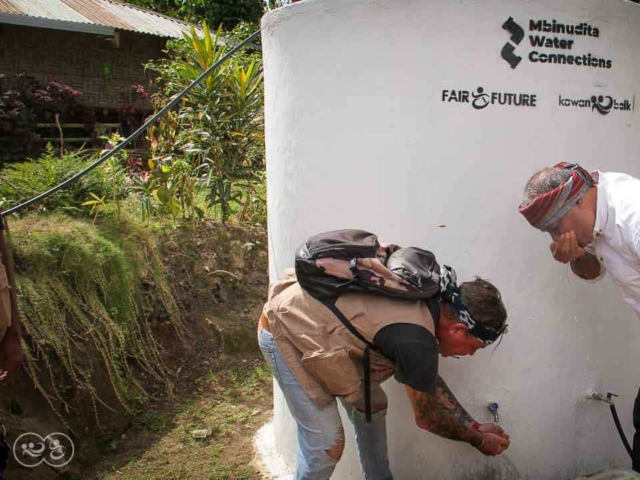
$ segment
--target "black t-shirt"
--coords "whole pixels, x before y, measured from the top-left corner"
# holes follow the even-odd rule
[[[407,385],[418,391],[425,392],[435,392],[437,387],[438,369],[438,358],[437,343],[434,335],[425,328],[415,324],[401,323],[395,323],[385,327],[378,332],[374,338],[374,343],[380,347],[384,355],[396,363],[395,379],[399,382]],[[429,305],[436,326],[439,319],[439,310],[435,303]]]

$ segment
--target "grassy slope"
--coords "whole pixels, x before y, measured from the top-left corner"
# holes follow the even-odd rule
[[[98,225],[62,217],[29,217],[12,224],[30,364],[31,379],[22,371],[6,389],[12,394],[0,397],[1,407],[12,413],[5,422],[15,437],[23,431],[73,431],[77,452],[65,478],[195,479],[260,478],[250,463],[253,454],[250,444],[253,430],[269,416],[271,398],[269,374],[262,368],[255,339],[255,322],[267,289],[266,234],[257,227],[225,227],[211,222],[183,225],[146,226],[122,221]],[[57,478],[56,472],[44,468],[22,469],[13,462],[12,479]],[[35,380],[60,416],[54,416],[42,394],[32,388]],[[205,430],[205,439],[194,438],[193,430]]]

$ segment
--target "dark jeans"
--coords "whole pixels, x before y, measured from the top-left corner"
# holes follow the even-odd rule
[[[633,416],[633,422],[635,430],[633,441],[633,446],[632,467],[635,472],[640,472],[640,388],[638,394],[636,398],[634,403]]]

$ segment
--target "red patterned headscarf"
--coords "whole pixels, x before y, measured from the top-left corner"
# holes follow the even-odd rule
[[[554,168],[570,170],[571,174],[567,182],[548,192],[537,197],[528,205],[519,207],[519,211],[533,227],[545,231],[567,213],[587,191],[590,187],[594,185],[594,181],[590,173],[577,164],[571,164],[562,162],[555,165]]]

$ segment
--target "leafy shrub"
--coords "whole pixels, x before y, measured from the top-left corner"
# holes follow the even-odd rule
[[[260,184],[264,167],[264,130],[262,71],[260,56],[249,53],[240,53],[223,63],[185,97],[177,111],[163,118],[149,133],[153,156],[151,177],[157,184],[155,197],[172,215],[180,212],[185,216],[203,213],[194,201],[202,190],[206,193],[206,208],[219,212],[223,222],[235,213],[249,211],[247,202],[253,201],[256,182]],[[227,53],[229,48],[220,31],[212,33],[205,24],[202,38],[193,30],[184,40],[169,42],[169,58],[149,63],[147,67],[156,73],[159,92],[154,97],[154,103],[159,108],[163,106]]]
[[[96,160],[95,156],[82,151],[68,152],[60,159],[51,145],[48,145],[44,153],[39,159],[8,165],[0,174],[0,208],[7,209],[48,190],[77,173]],[[118,200],[125,197],[128,193],[129,183],[124,168],[120,167],[117,160],[106,166],[99,167],[62,190],[32,206],[31,210],[60,210],[74,215],[86,210],[82,208],[82,203],[96,196],[102,198]]]

